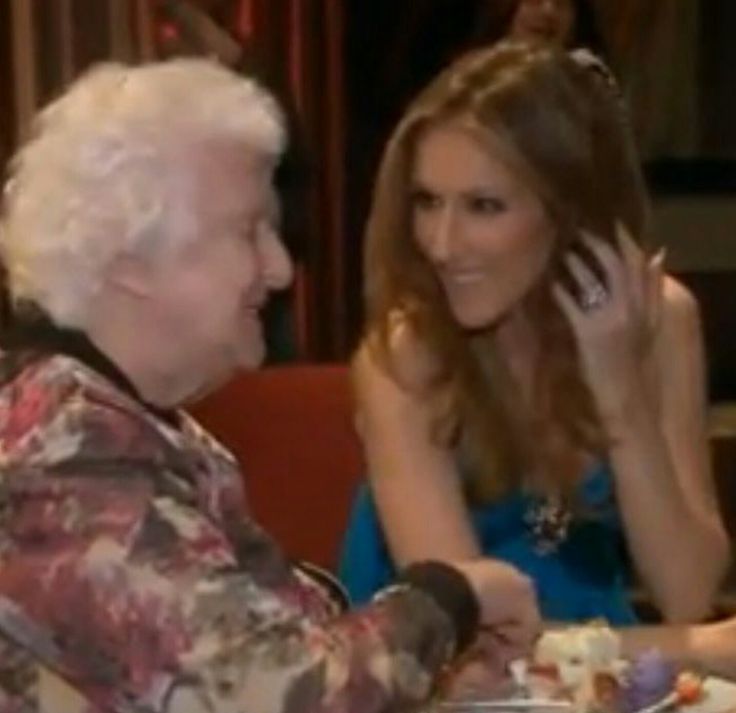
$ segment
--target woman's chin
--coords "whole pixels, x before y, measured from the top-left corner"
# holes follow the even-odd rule
[[[506,313],[506,310],[496,309],[490,309],[485,306],[481,308],[460,307],[456,305],[451,305],[451,312],[456,322],[463,330],[470,331],[478,331],[488,329],[502,321]]]
[[[250,371],[257,369],[263,365],[266,357],[266,346],[263,326],[259,318],[251,320],[245,324],[238,335],[238,341],[236,348],[235,369],[240,370]]]
[[[264,364],[266,357],[266,350],[265,345],[262,341],[259,345],[249,345],[248,349],[241,352],[237,366],[238,370],[247,371],[251,371],[256,370]]]

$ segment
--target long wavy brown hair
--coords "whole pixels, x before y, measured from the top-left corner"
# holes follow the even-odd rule
[[[585,458],[603,455],[608,446],[589,391],[583,379],[571,329],[551,296],[551,282],[564,276],[563,256],[579,240],[580,230],[589,231],[614,245],[618,223],[641,243],[647,233],[648,202],[640,169],[618,97],[599,77],[562,52],[515,42],[506,42],[466,55],[438,76],[413,102],[387,144],[377,179],[365,238],[366,343],[382,366],[397,379],[392,359],[392,326],[398,313],[437,359],[439,367],[428,389],[437,408],[432,437],[444,446],[457,450],[470,500],[484,502],[498,498],[520,483],[523,473],[539,473],[545,482],[571,498]],[[413,240],[410,199],[412,166],[417,138],[428,125],[459,119],[501,142],[521,175],[539,195],[557,231],[552,256],[540,280],[524,298],[525,311],[539,342],[541,356],[533,378],[531,407],[521,414],[512,406],[519,391],[497,347],[495,326],[469,333],[456,323],[435,273]]]

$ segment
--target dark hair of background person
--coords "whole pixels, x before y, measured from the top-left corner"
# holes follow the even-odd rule
[[[473,48],[498,41],[508,33],[515,13],[522,0],[486,0],[479,5],[476,16],[475,31],[470,39],[469,48]],[[571,48],[587,48],[603,59],[609,59],[603,35],[591,0],[571,0],[574,16],[573,36],[570,44]]]

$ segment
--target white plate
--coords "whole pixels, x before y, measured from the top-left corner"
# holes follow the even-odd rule
[[[707,697],[703,702],[691,705],[681,706],[673,710],[672,713],[736,713],[736,684],[722,679],[711,677],[704,682],[704,686]],[[500,701],[495,701],[491,704],[485,705],[481,701],[474,703],[440,704],[431,709],[432,713],[483,713],[516,713],[524,709],[519,706],[519,701],[506,705]],[[559,709],[542,706],[525,708],[526,713],[559,713]]]
[[[719,713],[736,713],[736,683],[731,682],[721,679],[710,677],[705,682],[705,689],[707,696],[703,702],[687,706],[681,706],[677,713]]]
[[[518,699],[510,699],[508,700],[453,702],[441,702],[437,705],[437,709],[445,713],[575,713],[572,704],[564,702],[553,702]]]

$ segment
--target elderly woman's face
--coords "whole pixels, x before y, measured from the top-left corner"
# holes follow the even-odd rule
[[[562,47],[570,41],[575,23],[575,15],[572,0],[519,0],[510,28],[510,35],[515,39],[535,41],[539,41]]]
[[[448,123],[427,128],[418,139],[413,169],[412,213],[414,238],[420,250],[434,269],[447,297],[449,306],[458,323],[464,328],[475,329],[491,326],[512,313],[543,273],[549,261],[557,232],[541,200],[531,188],[492,147],[463,125]]]
[[[159,285],[155,288],[157,316],[181,355],[181,368],[202,376],[204,382],[220,381],[237,368],[255,368],[265,356],[260,312],[270,291],[286,287],[292,278],[292,263],[279,238],[274,221],[275,197],[271,181],[273,167],[259,156],[226,149],[213,149],[192,162],[175,179],[175,203],[168,229],[195,233],[190,244],[161,268],[166,273],[157,275]]]

